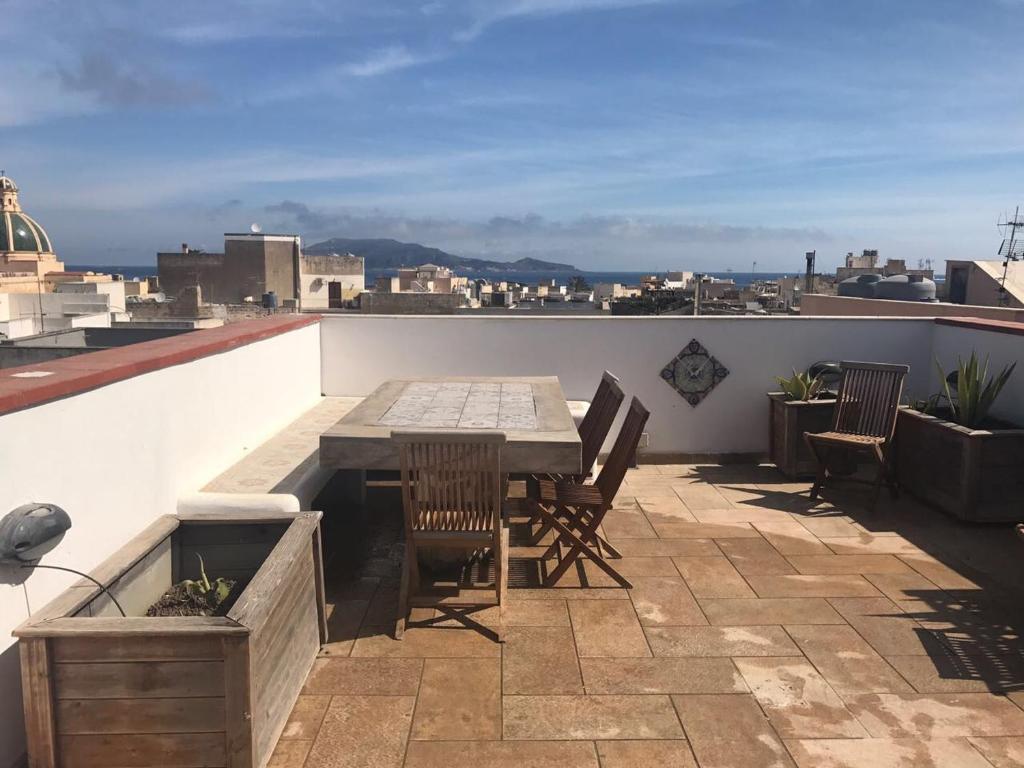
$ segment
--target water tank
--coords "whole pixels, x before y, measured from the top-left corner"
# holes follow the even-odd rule
[[[936,286],[934,282],[919,275],[893,275],[878,282],[874,287],[876,298],[884,299],[921,302],[936,302]]]
[[[843,280],[838,284],[838,295],[842,297],[873,298],[876,296],[875,291],[875,285],[883,279],[877,274],[863,274]]]

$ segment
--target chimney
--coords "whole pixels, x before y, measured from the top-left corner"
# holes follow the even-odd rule
[[[813,281],[816,252],[817,251],[805,252],[806,266],[805,286],[804,290],[805,294],[813,293]]]

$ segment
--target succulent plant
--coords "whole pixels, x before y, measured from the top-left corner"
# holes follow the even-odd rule
[[[821,376],[812,376],[806,372],[797,373],[794,369],[792,377],[776,377],[776,380],[790,401],[806,401],[813,400],[818,394],[822,387],[823,383]]]
[[[1016,362],[1005,366],[999,374],[988,377],[989,360],[987,356],[983,367],[980,363],[976,355],[973,351],[967,362],[958,358],[958,366],[955,378],[951,373],[948,377],[936,358],[936,367],[943,384],[945,397],[949,403],[954,422],[972,429],[981,426],[986,419],[990,410],[1015,368]]]
[[[211,609],[216,609],[229,595],[232,583],[221,577],[211,582],[206,574],[204,562],[202,556],[196,553],[200,566],[200,578],[196,580],[185,580],[180,584],[192,595],[203,598]]]

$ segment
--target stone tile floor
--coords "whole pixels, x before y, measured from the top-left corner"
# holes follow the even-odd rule
[[[620,590],[601,572],[587,566],[570,572],[554,590],[537,588],[540,548],[523,547],[523,523],[513,526],[512,584],[503,644],[494,641],[495,608],[461,616],[418,610],[402,642],[390,638],[397,596],[400,514],[397,498],[383,494],[360,519],[332,517],[329,604],[332,641],[315,664],[271,762],[277,768],[487,766],[590,768],[797,766],[801,768],[1000,767],[1024,765],[1024,643],[1020,591],[1024,547],[1010,527],[963,526],[910,499],[884,500],[875,514],[865,511],[863,490],[832,490],[817,504],[806,499],[808,484],[787,482],[769,466],[646,465],[630,472],[603,531],[625,556],[616,564],[635,586]]]

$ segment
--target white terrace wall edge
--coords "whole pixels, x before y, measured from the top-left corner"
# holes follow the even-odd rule
[[[87,572],[158,516],[175,512],[179,494],[196,490],[311,407],[320,397],[319,329],[313,324],[221,353],[141,375],[46,404],[0,416],[0,515],[29,501],[53,502],[68,510],[74,526],[48,561]],[[0,737],[0,766],[9,766],[25,751],[18,652],[10,631],[78,577],[51,571],[37,571],[24,584],[11,585],[8,570],[0,568]]]

